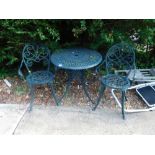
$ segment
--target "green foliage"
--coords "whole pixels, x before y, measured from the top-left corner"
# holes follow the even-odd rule
[[[10,69],[6,68],[2,67],[4,68],[0,68],[0,79],[3,79],[7,77],[8,76],[15,76],[17,74],[17,70],[15,69],[8,68]]]
[[[21,59],[21,51],[25,43],[30,42],[41,42],[47,45],[52,51],[59,48],[63,48],[73,46],[82,46],[90,48],[95,49],[101,52],[106,52],[110,46],[118,42],[124,41],[133,44],[137,49],[136,55],[138,67],[144,68],[151,67],[155,66],[155,20],[151,19],[139,20],[104,20],[100,19],[88,20],[84,19],[76,20],[42,20],[32,19],[26,20],[22,19],[18,20],[0,20],[0,67],[1,69],[0,74],[2,75],[7,74],[6,70],[13,68],[13,66],[18,66]],[[136,35],[134,34],[138,35],[139,39],[135,41],[130,37]]]
[[[42,42],[50,44],[50,43],[54,42],[54,43],[56,47],[56,44],[60,39],[59,31],[57,30],[55,26],[55,22],[54,22],[50,20],[0,20],[0,56],[1,54],[0,60],[0,64],[4,63],[8,66],[13,64],[19,61],[20,56],[23,45],[27,42]]]

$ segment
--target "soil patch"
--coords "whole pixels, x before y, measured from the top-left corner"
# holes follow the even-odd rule
[[[6,79],[10,82],[12,86],[8,87],[4,81],[5,80],[0,80],[0,103],[24,104],[28,103],[30,99],[28,86],[25,80],[21,80],[19,77],[15,76],[16,77],[7,77]],[[84,106],[93,106],[84,93],[82,87],[78,81],[74,80],[67,95],[62,101],[62,105],[69,106],[73,105]],[[37,86],[35,90],[35,99],[34,104],[56,105],[55,104],[53,97],[51,97],[51,92],[50,88],[46,85],[44,86]],[[92,73],[87,74],[86,82],[88,91],[91,96],[91,97],[95,102],[98,95],[99,85],[100,85],[99,80],[98,81],[100,75],[95,74],[95,72],[90,72]],[[137,96],[135,90],[130,90],[132,91],[127,91],[127,97],[126,108],[128,109],[132,109],[145,108],[146,104]],[[58,96],[62,95],[66,85],[67,78],[68,78],[66,73],[61,70],[57,72],[56,77],[54,83],[54,87]],[[118,108],[118,106],[115,101],[111,94],[110,89],[106,89],[105,94],[105,98],[102,98],[101,103],[99,106],[104,108],[105,106],[109,108]],[[117,92],[118,97],[120,98],[121,94]]]

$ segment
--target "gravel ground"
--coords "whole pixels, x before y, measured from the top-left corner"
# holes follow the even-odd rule
[[[14,77],[7,77],[6,79],[10,82],[12,86],[8,87],[4,81],[5,80],[0,80],[0,103],[9,103],[13,104],[16,103],[20,104],[24,104],[28,103],[30,98],[29,95],[29,89],[27,85],[26,81],[20,79],[16,76]],[[62,101],[62,105],[67,106],[75,105],[82,106],[92,106],[92,103],[88,100],[83,91],[81,85],[79,85],[78,81],[74,80],[70,89],[67,95]],[[51,105],[55,105],[54,99],[50,95],[51,92],[48,86],[39,86],[37,87],[36,88],[35,99],[34,104],[43,104],[47,105],[47,104]],[[146,107],[146,106],[142,100],[137,96],[134,90],[127,92],[127,97],[128,99],[126,103],[126,108],[129,109],[135,109],[142,108]],[[98,80],[99,75],[93,74],[95,73],[89,73],[87,77],[87,81],[88,85],[87,86],[93,100],[95,101],[96,97],[98,94],[99,83]],[[54,85],[56,89],[57,95],[61,96],[65,87],[65,82],[67,79],[67,75],[63,71],[59,71],[56,76],[56,78],[54,82]],[[109,108],[118,108],[118,106],[112,96],[109,89],[106,89],[105,94],[105,98],[101,100],[101,104],[99,106],[104,108],[105,106]],[[120,95],[118,91],[117,95],[120,99]]]

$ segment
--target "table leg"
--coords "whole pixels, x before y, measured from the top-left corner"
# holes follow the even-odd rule
[[[74,80],[79,80],[77,81],[81,83],[79,84],[81,84],[85,94],[91,102],[91,103],[95,104],[95,103],[91,98],[87,88],[86,87],[85,72],[85,70],[67,70],[68,78],[66,85],[66,89],[64,90],[63,94],[60,99],[56,99],[56,98],[57,98],[55,94],[57,93],[54,92],[54,88],[52,88],[52,89],[54,93],[55,98],[57,103],[57,105],[59,105],[62,99],[66,96],[70,86],[71,86],[71,82]]]
[[[106,86],[102,84],[100,84],[99,97],[98,96],[97,101],[95,105],[92,110],[95,111],[100,102],[106,88]]]
[[[54,98],[57,105],[59,106],[61,103],[62,99],[66,96],[72,81],[72,77],[70,72],[68,72],[68,81],[67,79],[65,90],[63,92],[62,96],[59,98],[56,94],[54,87],[53,83],[52,85],[51,83],[50,85],[52,91],[52,94]]]
[[[95,103],[91,98],[89,92],[88,94],[88,89],[86,87],[85,72],[86,71],[81,71],[81,81],[82,87],[85,93],[85,94],[91,102],[91,103],[95,104]]]
[[[68,71],[68,74],[70,78],[70,84],[71,86],[71,82],[74,80],[78,80],[82,86],[83,89],[85,94],[91,102],[91,103],[96,104],[91,98],[87,88],[86,87],[86,80],[85,76],[86,78],[85,74],[85,70],[78,70],[76,71]]]
[[[73,78],[69,77],[66,84],[66,87],[61,98],[60,97],[59,102],[61,102],[61,101],[67,94],[70,86],[71,86],[72,79]]]

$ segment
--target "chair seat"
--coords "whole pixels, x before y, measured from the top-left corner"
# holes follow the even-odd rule
[[[105,85],[111,88],[123,90],[127,90],[130,86],[130,81],[125,77],[124,77],[117,75],[113,74],[109,74],[109,75],[104,76],[101,78],[101,82]]]
[[[26,77],[27,82],[30,84],[42,84],[51,83],[51,82],[54,78],[54,76],[51,72],[47,71],[37,71],[35,72],[34,72],[30,74]]]

